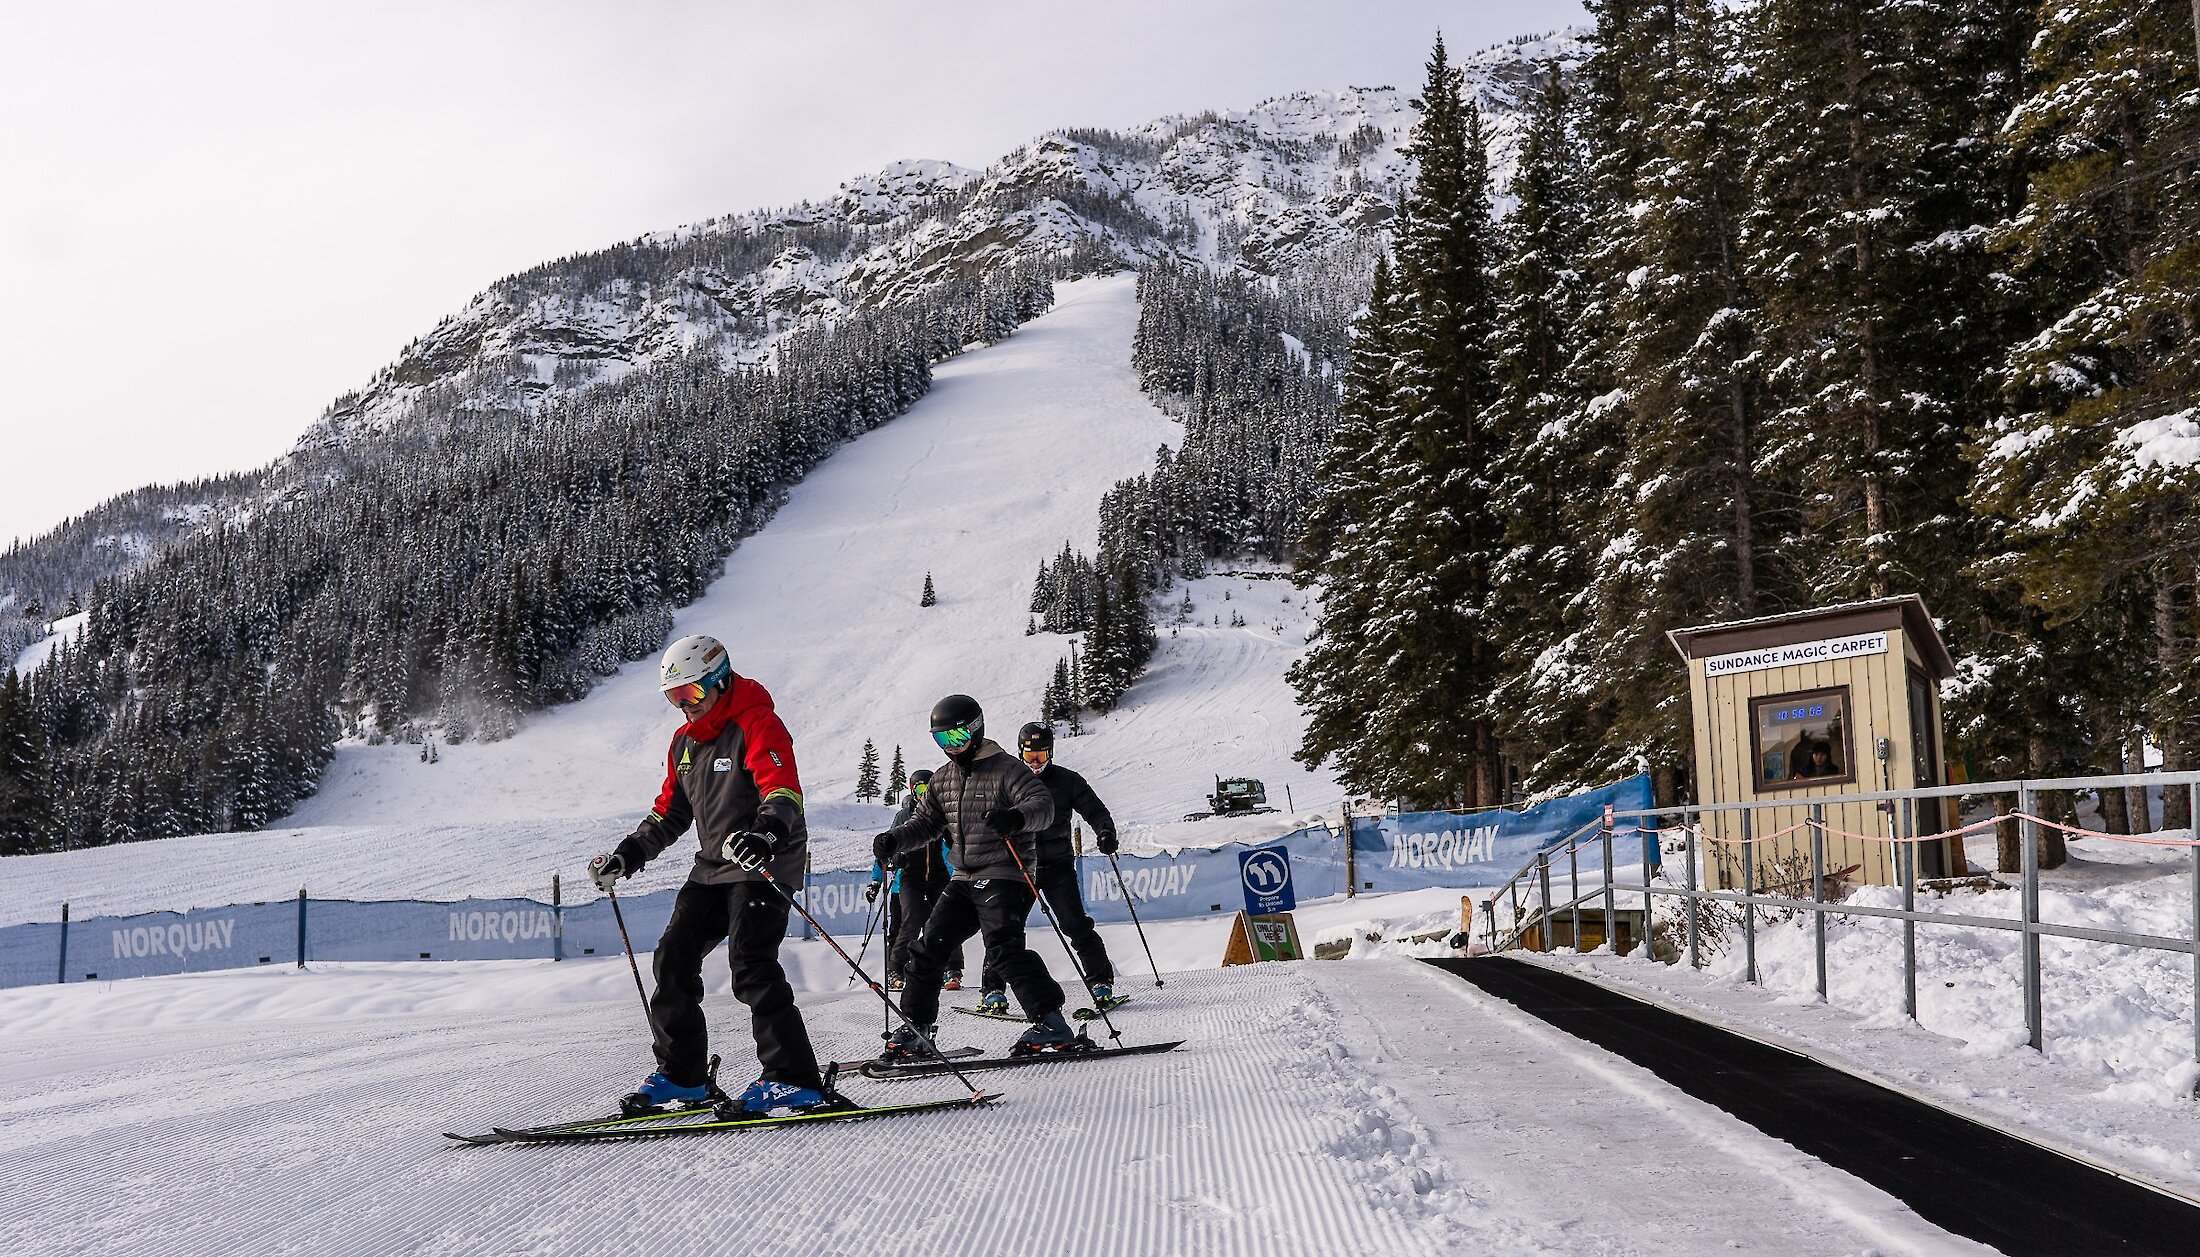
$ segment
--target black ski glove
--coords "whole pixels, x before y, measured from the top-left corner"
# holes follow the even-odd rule
[[[897,851],[895,836],[890,832],[880,832],[874,839],[872,848],[875,859],[884,867],[892,867]]]
[[[763,831],[748,831],[730,835],[723,846],[723,859],[747,871],[756,871],[770,861],[776,853],[777,844],[773,835]]]
[[[1117,836],[1111,832],[1098,835],[1097,846],[1101,854],[1109,856],[1115,855],[1119,849],[1119,842]]]
[[[881,882],[875,880],[868,883],[865,893],[866,903],[875,903],[881,888]]]
[[[987,826],[997,835],[1005,837],[1015,834],[1023,828],[1023,816],[1018,810],[1006,807],[996,807],[986,812],[983,819]]]

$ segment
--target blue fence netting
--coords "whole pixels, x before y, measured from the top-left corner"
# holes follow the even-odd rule
[[[562,959],[618,953],[622,948],[608,899],[563,906],[526,898],[366,901],[301,897],[293,900],[0,927],[0,987],[189,973],[316,961],[377,961]],[[1410,813],[1352,818],[1349,866],[1365,892],[1493,885],[1540,851],[1602,816],[1603,809],[1650,807],[1649,779],[1643,776],[1518,811]],[[1342,836],[1324,824],[1263,841],[1140,856],[1081,857],[1078,867],[1087,910],[1101,922],[1128,922],[1127,887],[1142,921],[1180,920],[1236,911],[1241,903],[1239,855],[1250,846],[1286,847],[1301,900],[1344,892],[1348,861]],[[869,916],[867,868],[812,872],[801,894],[807,909],[827,931],[861,934]],[[629,934],[639,949],[653,946],[670,916],[677,890],[669,889],[619,898]]]
[[[1498,810],[1464,813],[1425,812],[1351,818],[1356,872],[1363,890],[1391,891],[1438,886],[1491,886],[1516,872],[1539,851],[1555,845],[1583,827],[1601,822],[1606,807],[1621,811],[1652,807],[1650,779],[1643,773],[1611,785],[1555,799],[1517,812]],[[1653,864],[1658,860],[1655,835],[1644,833],[1643,859]],[[1621,830],[1638,828],[1629,822],[1621,822]]]

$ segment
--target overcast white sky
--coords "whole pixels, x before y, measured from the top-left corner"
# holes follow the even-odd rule
[[[496,278],[537,262],[710,216],[826,195],[844,178],[911,156],[982,166],[1039,132],[1060,125],[1131,126],[1166,113],[1245,106],[1292,89],[1412,83],[1436,29],[1460,52],[1584,21],[1578,0],[1184,0],[714,3],[661,1],[75,4],[6,0],[0,14],[0,378],[0,540],[33,536],[131,486],[252,468],[278,456],[322,408]]]

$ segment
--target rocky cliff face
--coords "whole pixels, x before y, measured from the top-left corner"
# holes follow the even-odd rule
[[[1285,95],[1247,109],[1159,119],[1129,132],[1070,129],[1038,138],[979,171],[932,159],[904,161],[846,182],[828,198],[786,209],[728,216],[553,263],[501,281],[413,345],[360,391],[339,400],[300,438],[299,451],[351,446],[406,427],[430,400],[455,405],[537,401],[555,390],[585,387],[669,354],[703,351],[734,361],[762,362],[778,336],[870,307],[920,300],[932,288],[1019,264],[1078,268],[1172,256],[1276,277],[1383,231],[1411,169],[1399,151],[1416,116],[1406,93],[1387,86]],[[1469,59],[1469,79],[1490,123],[1500,181],[1510,166],[1517,111],[1536,64],[1578,56],[1576,41],[1564,36],[1515,42]]]

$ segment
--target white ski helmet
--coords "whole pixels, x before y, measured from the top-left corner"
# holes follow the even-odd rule
[[[695,699],[705,698],[723,688],[731,678],[730,658],[723,644],[710,636],[697,634],[684,637],[674,642],[663,655],[660,666],[660,688],[669,700],[681,705],[675,691],[698,687],[692,694]]]

